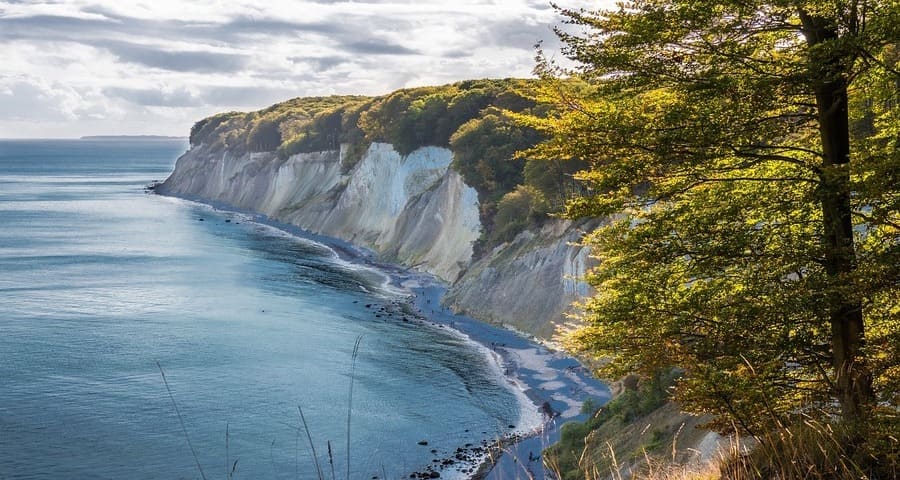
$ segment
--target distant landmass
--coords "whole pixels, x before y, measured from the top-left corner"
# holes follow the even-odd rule
[[[91,136],[83,136],[79,138],[82,140],[105,141],[141,140],[144,141],[169,140],[187,140],[187,137],[175,136],[147,135],[95,135]]]

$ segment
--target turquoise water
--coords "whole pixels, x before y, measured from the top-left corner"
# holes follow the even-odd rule
[[[161,365],[206,478],[223,478],[237,460],[234,478],[317,478],[305,433],[300,427],[297,405],[302,406],[322,468],[331,477],[327,451],[330,441],[338,479],[346,475],[348,390],[353,343],[363,335],[356,366],[351,421],[350,478],[407,477],[440,457],[466,444],[496,438],[520,418],[520,404],[486,356],[466,340],[443,329],[404,320],[404,313],[377,310],[401,299],[384,285],[385,276],[376,270],[336,256],[330,248],[251,221],[246,217],[181,200],[144,193],[143,185],[166,177],[187,144],[175,141],[0,141],[0,479],[156,479],[201,478],[157,365]]]

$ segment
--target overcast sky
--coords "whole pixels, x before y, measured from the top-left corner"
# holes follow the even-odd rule
[[[383,94],[399,88],[444,83],[470,78],[529,77],[534,63],[534,44],[542,39],[548,52],[558,47],[551,28],[561,22],[547,0],[475,0],[261,1],[200,0],[80,1],[0,1],[0,138],[58,138],[97,134],[137,134],[186,135],[193,122],[212,113],[229,110],[253,110],[296,96],[340,94]],[[601,3],[584,0],[558,0],[562,7],[595,7]]]

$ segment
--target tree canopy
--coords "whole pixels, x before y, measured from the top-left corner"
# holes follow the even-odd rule
[[[580,158],[589,166],[577,175],[585,190],[567,204],[570,217],[612,215],[610,222],[586,238],[600,264],[586,277],[598,293],[586,303],[582,325],[566,335],[568,347],[602,361],[601,373],[611,378],[634,370],[650,376],[662,368],[684,372],[675,389],[676,399],[689,411],[715,414],[720,429],[755,433],[797,421],[802,416],[839,420],[860,438],[870,434],[884,418],[895,418],[900,401],[900,131],[898,56],[900,5],[891,1],[710,2],[702,1],[625,1],[615,11],[561,11],[569,24],[557,32],[576,67],[566,70],[541,58],[538,69],[545,81],[538,99],[556,106],[549,118],[519,118],[551,138],[529,153],[549,159]]]

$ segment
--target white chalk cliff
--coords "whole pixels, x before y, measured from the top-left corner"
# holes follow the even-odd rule
[[[296,154],[284,160],[269,152],[237,155],[196,144],[178,160],[173,174],[156,190],[160,193],[226,205],[245,211],[256,212],[315,233],[336,237],[373,250],[383,259],[414,267],[447,281],[451,287],[446,300],[448,305],[481,320],[504,324],[548,339],[571,302],[587,292],[573,277],[583,274],[587,250],[571,245],[580,231],[566,222],[551,222],[539,231],[520,234],[514,241],[501,245],[480,260],[473,259],[473,246],[481,233],[477,193],[450,166],[453,154],[446,148],[422,147],[403,157],[390,144],[374,143],[356,165],[346,173],[341,172],[343,150]]]

